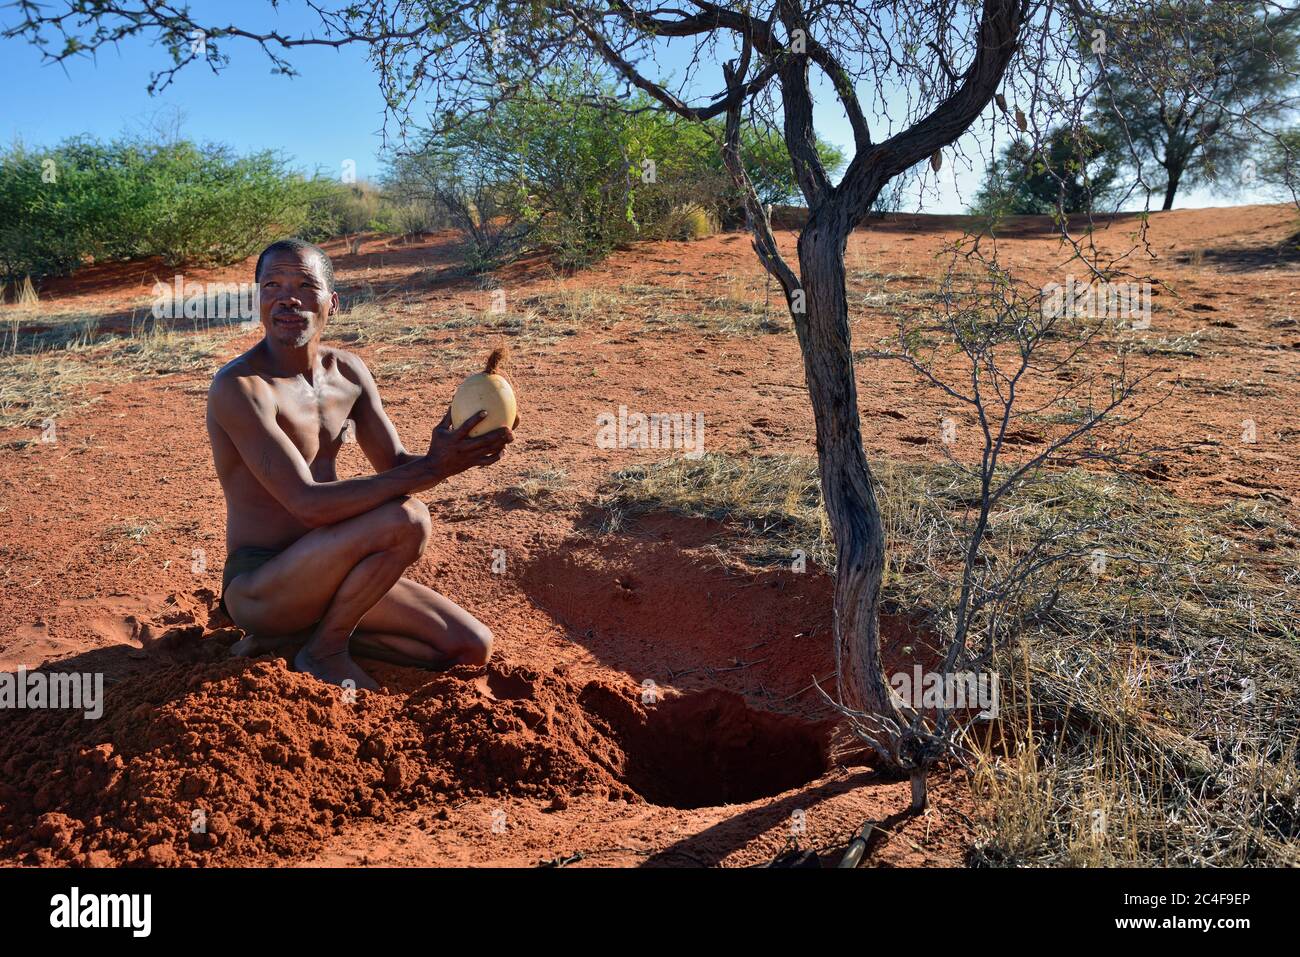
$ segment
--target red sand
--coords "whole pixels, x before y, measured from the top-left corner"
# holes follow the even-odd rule
[[[287,670],[284,660],[236,661],[171,665],[116,685],[104,721],[85,721],[50,712],[34,712],[13,723],[0,755],[5,776],[3,837],[9,851],[42,863],[102,864],[245,863],[270,855],[288,859],[314,848],[353,819],[390,820],[394,807],[439,806],[460,798],[499,793],[550,799],[586,795],[639,798],[618,780],[628,760],[597,714],[589,714],[577,703],[583,695],[621,703],[620,716],[644,721],[644,713],[626,699],[629,692],[595,686],[580,690],[562,679],[523,669],[497,666],[436,677],[408,695],[358,693],[350,704],[339,690]]]

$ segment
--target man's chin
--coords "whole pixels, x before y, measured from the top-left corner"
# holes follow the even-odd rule
[[[271,338],[279,345],[292,348],[305,346],[311,341],[313,333],[310,325],[298,329],[293,328],[273,327],[271,331]]]

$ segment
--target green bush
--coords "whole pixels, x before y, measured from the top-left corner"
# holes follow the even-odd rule
[[[106,182],[104,156],[93,144],[74,140],[65,144],[58,153],[48,154],[30,150],[18,142],[0,155],[0,277],[7,279],[68,273],[82,260],[114,209],[122,206],[120,181]],[[109,189],[99,188],[102,181]]]
[[[144,255],[160,255],[167,265],[215,265],[233,263],[254,254],[276,238],[297,233],[309,220],[312,204],[322,196],[326,184],[291,172],[283,159],[269,150],[238,158],[227,147],[216,145],[202,147],[186,142],[160,148],[147,157],[140,171],[145,184],[140,210]]]
[[[1263,162],[1259,170],[1260,180],[1277,195],[1294,203],[1300,208],[1300,126],[1275,132],[1264,150]]]
[[[741,158],[747,174],[762,204],[785,204],[795,200],[802,203],[802,197],[784,139],[778,131],[747,125],[741,128]],[[715,194],[713,201],[722,225],[729,227],[741,225],[745,220],[743,198],[732,182],[722,162],[720,151],[715,147],[705,158],[724,185],[721,193]],[[846,161],[843,151],[833,144],[818,140],[816,147],[820,161],[832,177],[838,175]],[[723,132],[720,120],[715,132],[720,141]]]
[[[310,204],[307,219],[296,234],[307,241],[318,242],[338,236],[345,236],[365,231],[381,229],[388,212],[386,199],[375,185],[365,182],[348,184],[318,177],[315,181],[318,192]]]
[[[330,183],[295,173],[281,156],[270,150],[239,157],[227,146],[184,141],[161,143],[135,138],[104,143],[90,138],[73,138],[50,150],[35,151],[19,143],[0,153],[0,275],[8,277],[64,275],[89,258],[97,261],[158,255],[168,266],[228,264],[249,256],[277,237],[297,233],[312,222],[313,210],[329,197]]]

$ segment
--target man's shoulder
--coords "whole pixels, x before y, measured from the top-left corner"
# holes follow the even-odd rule
[[[226,363],[214,374],[209,390],[209,402],[215,399],[237,395],[255,394],[265,385],[263,377],[255,368],[252,359],[253,350],[251,349]]]
[[[351,381],[359,385],[363,385],[367,382],[372,380],[372,376],[364,361],[356,354],[337,347],[322,347],[327,348],[341,374]]]

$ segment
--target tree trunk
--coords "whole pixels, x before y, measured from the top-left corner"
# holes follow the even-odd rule
[[[834,599],[834,633],[839,699],[847,707],[891,718],[897,717],[883,672],[880,651],[878,608],[884,557],[883,526],[862,444],[850,339],[844,260],[846,242],[851,226],[843,210],[831,202],[814,213],[800,237],[798,246],[806,313],[795,317],[815,421],[822,491],[838,554]]]
[[[1170,169],[1162,209],[1165,211],[1171,210],[1175,195],[1181,178],[1182,168]]]
[[[909,810],[913,813],[920,813],[926,810],[928,806],[928,794],[927,769],[923,768],[913,771],[910,779],[912,800]]]

